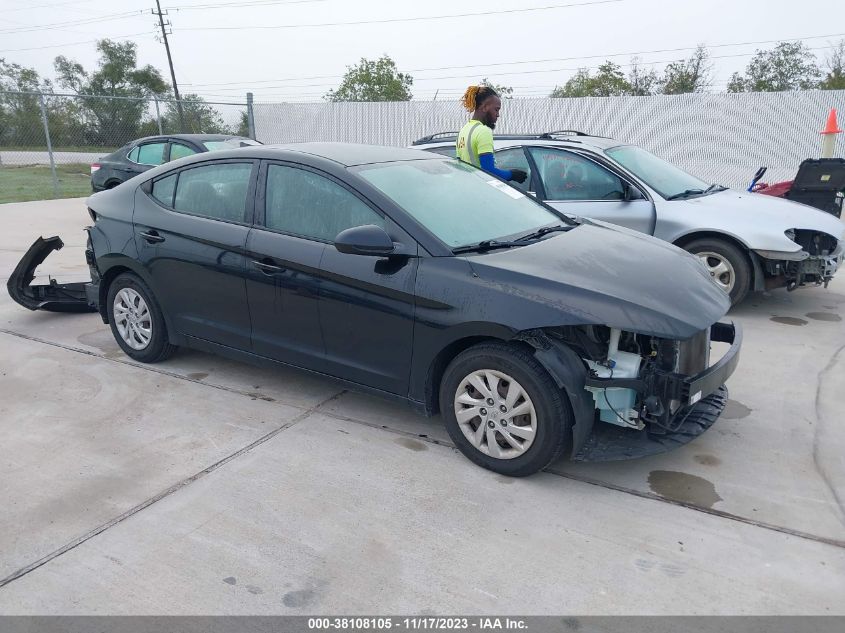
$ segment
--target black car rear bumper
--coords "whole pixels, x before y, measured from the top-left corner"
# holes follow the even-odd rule
[[[49,254],[62,248],[64,244],[58,236],[46,238],[39,237],[32,245],[16,267],[7,282],[7,290],[14,301],[30,310],[42,310],[58,312],[92,312],[97,310],[91,303],[88,292],[91,282],[57,283],[52,277],[47,285],[30,285],[35,276],[35,270],[46,258]]]

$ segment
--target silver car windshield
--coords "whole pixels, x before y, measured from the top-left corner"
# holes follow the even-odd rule
[[[682,194],[687,191],[696,191],[703,192],[709,187],[706,183],[664,160],[637,146],[631,145],[624,145],[605,150],[605,153],[656,191],[664,198],[668,198]]]
[[[524,194],[481,170],[455,160],[420,160],[413,161],[367,165],[354,169],[359,175],[387,196],[447,245],[456,247],[523,234],[561,220],[557,215]]]

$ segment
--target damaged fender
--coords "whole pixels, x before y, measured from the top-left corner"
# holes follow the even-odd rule
[[[96,308],[89,303],[86,289],[92,282],[80,282],[60,284],[51,278],[48,285],[30,285],[34,278],[36,268],[54,251],[59,250],[65,245],[57,235],[49,238],[38,237],[20,261],[7,281],[7,289],[12,299],[22,306],[30,310],[43,310],[55,312],[95,312]]]

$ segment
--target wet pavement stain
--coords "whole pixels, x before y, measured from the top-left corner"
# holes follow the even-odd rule
[[[254,595],[259,595],[264,593],[262,589],[259,587],[252,585],[247,585],[246,587],[248,592]]]
[[[295,608],[307,606],[313,601],[314,593],[312,590],[300,590],[298,591],[289,592],[284,595],[282,600],[285,605],[286,606]]]
[[[424,451],[428,449],[425,443],[409,438],[400,437],[393,440],[396,444],[417,452]]]
[[[649,473],[648,482],[652,491],[662,497],[669,499],[707,508],[711,508],[718,502],[722,500],[712,483],[700,477],[681,472],[657,470]]]
[[[191,373],[187,374],[187,378],[194,380],[200,381],[206,378],[209,374],[205,372],[193,372],[195,373]]]
[[[275,399],[260,393],[255,392],[251,392],[246,394],[253,400],[261,400],[271,402],[275,402]]]
[[[705,454],[699,454],[694,456],[694,461],[700,464],[710,466],[716,466],[721,464],[721,460],[717,457],[713,455]]]
[[[721,416],[726,419],[733,419],[733,420],[745,418],[751,414],[753,410],[740,402],[729,399],[725,408]]]
[[[229,577],[223,578],[223,582],[230,585],[236,585],[237,581],[235,577]]]
[[[808,323],[806,320],[798,318],[792,317],[785,317],[775,316],[770,318],[771,321],[778,323],[797,326],[802,326]]]
[[[805,315],[812,319],[822,321],[835,322],[839,322],[843,319],[837,314],[826,312],[812,312]]]

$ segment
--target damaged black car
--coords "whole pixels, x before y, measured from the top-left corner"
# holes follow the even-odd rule
[[[98,311],[124,352],[138,362],[160,362],[183,346],[268,365],[283,364],[338,379],[353,388],[408,402],[426,415],[440,414],[455,445],[476,464],[505,475],[524,476],[539,471],[561,456],[579,460],[624,459],[663,452],[696,438],[717,420],[727,401],[726,381],[739,363],[740,326],[723,320],[731,301],[697,258],[652,237],[593,221],[576,221],[478,169],[427,152],[349,144],[304,144],[245,148],[197,156],[159,167],[89,199],[88,259],[91,283],[32,285],[35,267],[62,242],[56,238],[36,241],[7,283],[11,297],[29,309]],[[713,343],[724,343],[720,359],[710,359]]]

